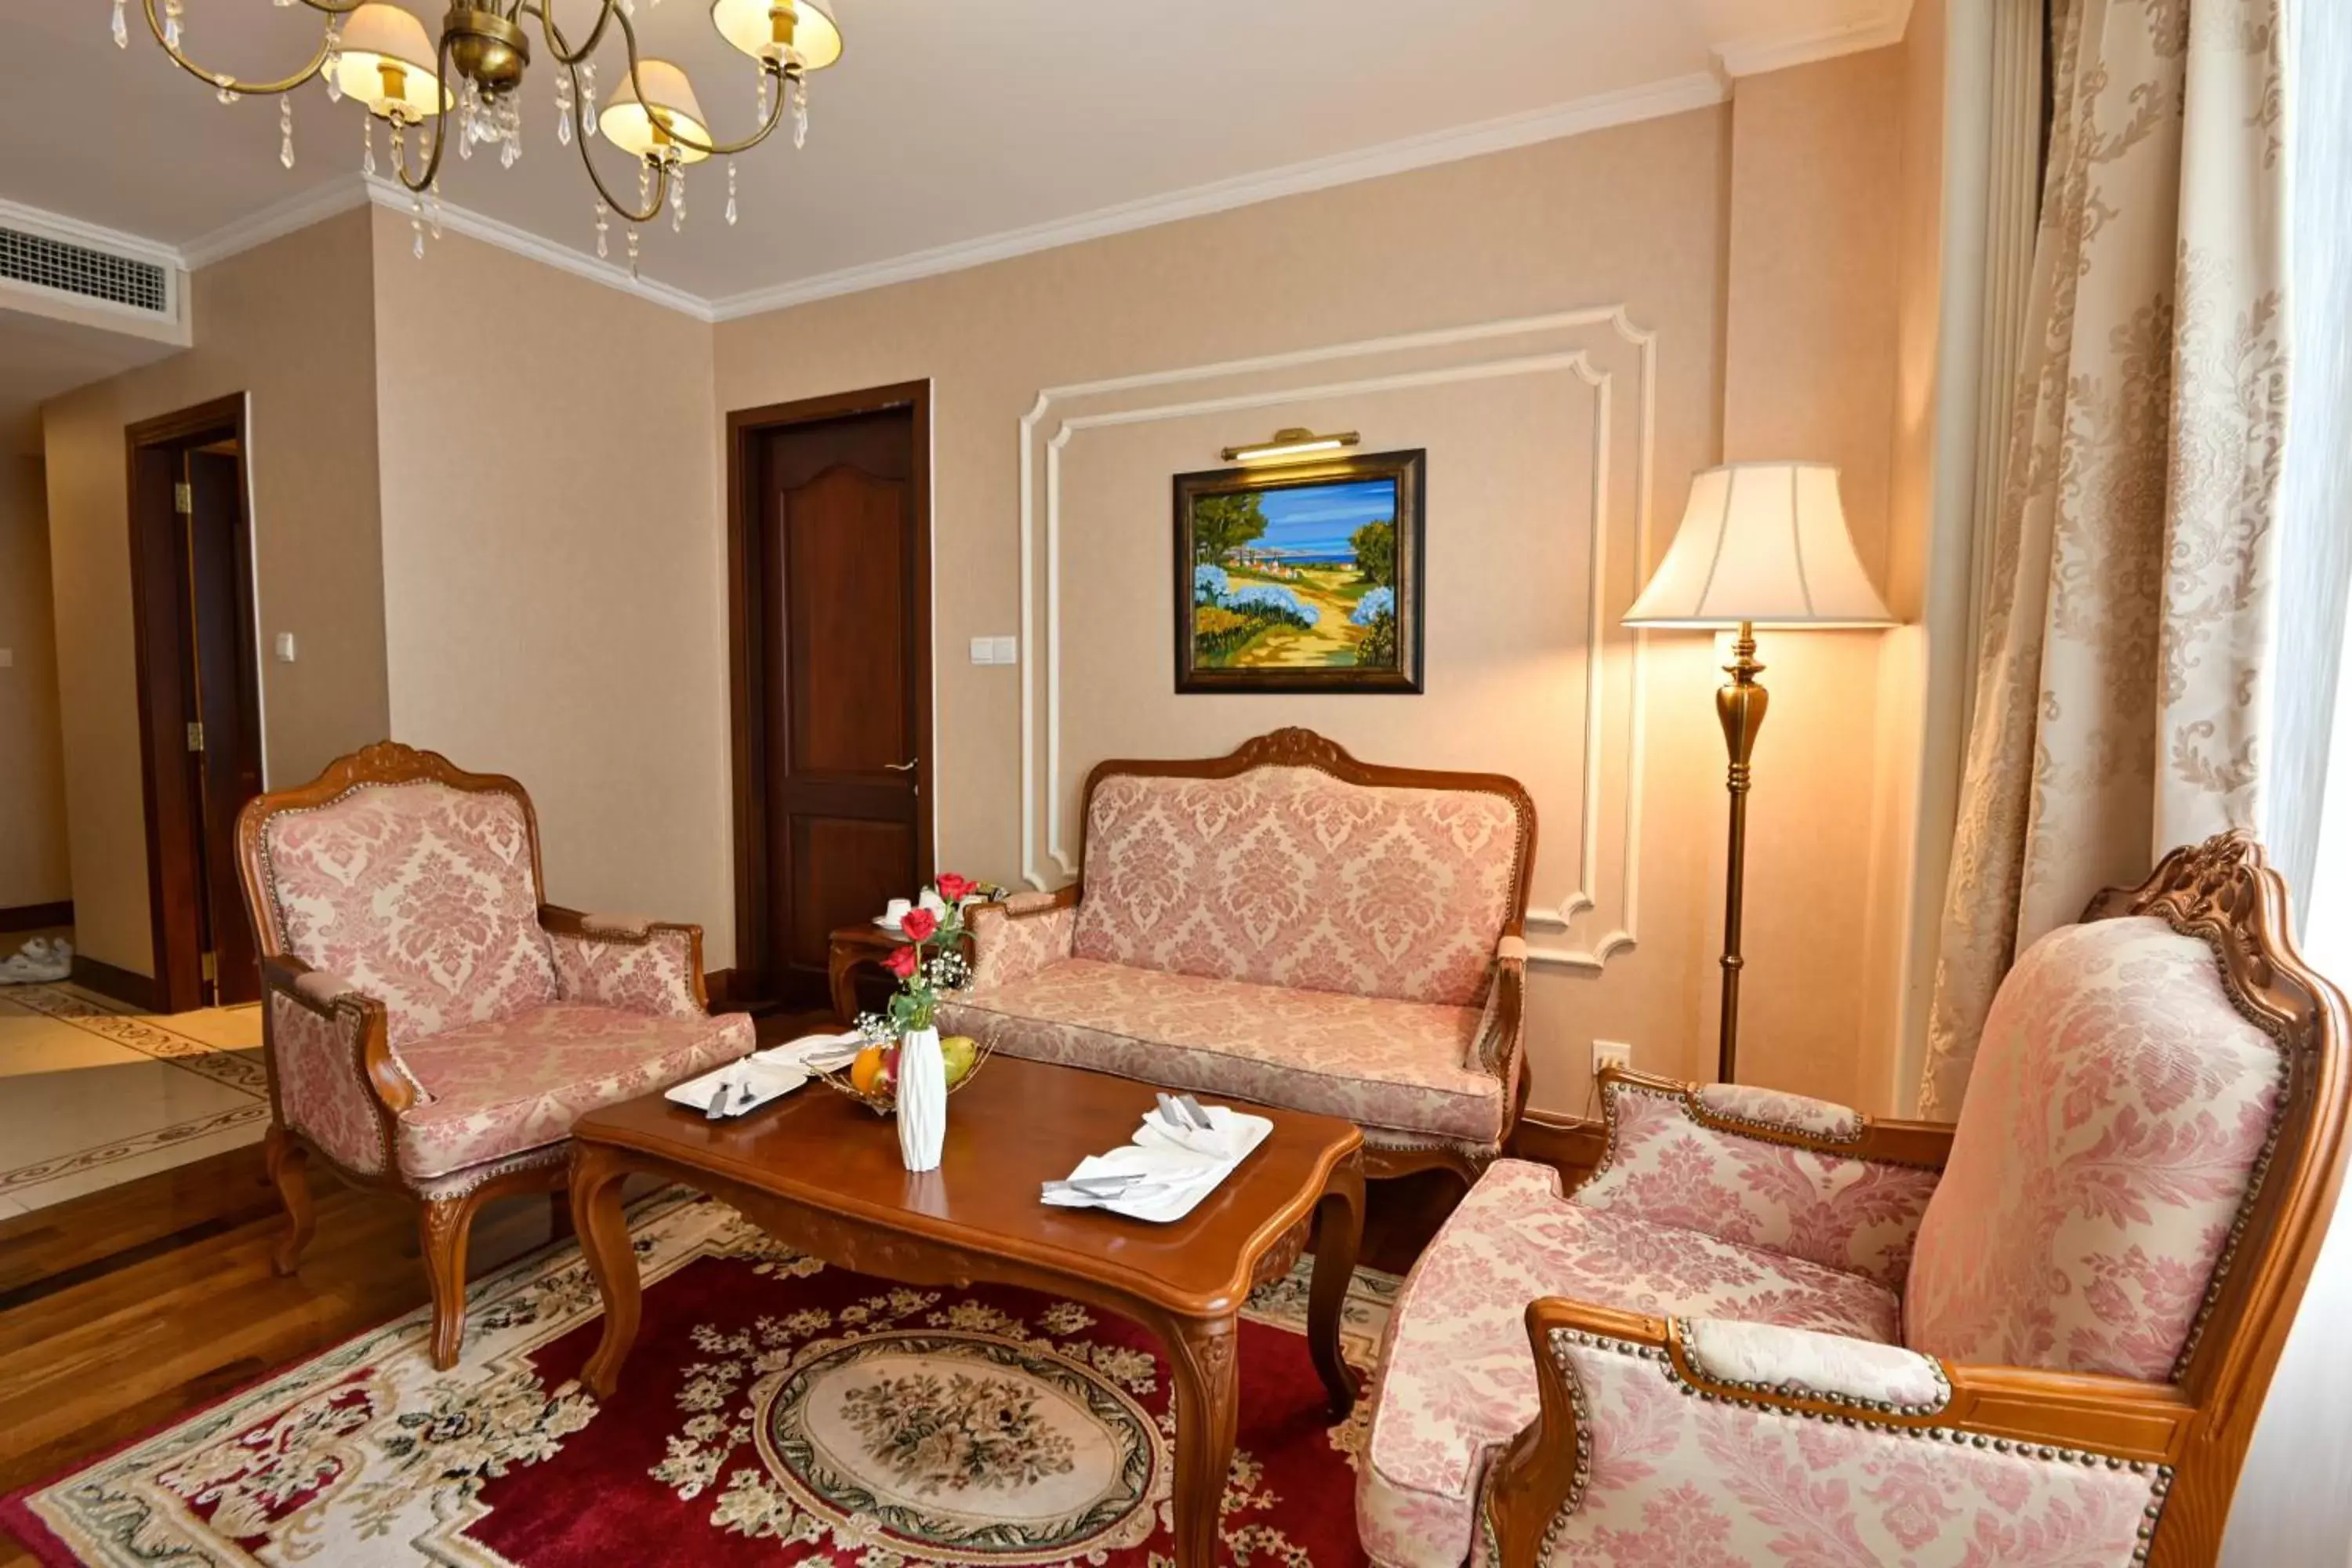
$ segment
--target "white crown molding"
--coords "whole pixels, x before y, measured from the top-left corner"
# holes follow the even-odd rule
[[[1636,327],[1621,305],[1504,320],[1044,389],[1020,422],[1020,615],[1025,636],[1044,645],[1045,757],[1039,768],[1034,676],[1022,684],[1022,876],[1034,889],[1051,885],[1038,858],[1040,775],[1045,795],[1043,849],[1065,879],[1078,873],[1063,842],[1061,773],[1060,482],[1063,453],[1076,434],[1225,410],[1273,406],[1295,401],[1560,371],[1573,374],[1594,390],[1592,509],[1579,859],[1575,885],[1552,906],[1528,909],[1530,926],[1566,933],[1580,915],[1597,908],[1610,627],[1604,608],[1614,377],[1595,368],[1583,349],[1108,411],[1064,418],[1045,442],[1044,637],[1037,637],[1035,451],[1040,423],[1054,401],[1130,391],[1554,330],[1606,326],[1640,353],[1640,397],[1634,544],[1639,561],[1650,556],[1655,433],[1656,332]],[[1625,762],[1625,803],[1620,858],[1621,910],[1615,926],[1584,947],[1533,941],[1528,955],[1533,963],[1598,973],[1612,955],[1635,946],[1639,905],[1639,854],[1643,816],[1647,633],[1633,630]]]
[[[1276,168],[714,300],[629,273],[625,268],[470,209],[442,203],[442,226],[709,322],[728,321],[1205,215],[1720,104],[1727,95],[1724,81],[1713,73],[1696,73]],[[410,195],[390,179],[352,174],[306,190],[176,247],[80,225],[97,242],[133,250],[188,271],[207,266],[370,202],[405,212]],[[68,221],[40,214],[51,228]]]
[[[364,205],[368,198],[362,175],[341,175],[291,195],[202,236],[176,249],[180,264],[191,271],[208,266]]]
[[[1233,178],[1060,219],[718,299],[710,303],[717,320],[723,321],[829,298],[976,267],[1024,255],[1272,200],[1717,105],[1726,98],[1725,85],[1712,74],[1701,73],[1571,100],[1540,109]]]
[[[1861,17],[1845,23],[1719,46],[1713,52],[1725,76],[1734,79],[1797,67],[1900,43],[1906,33],[1913,0],[1885,0],[1877,16]]]
[[[676,310],[709,324],[714,320],[710,302],[682,289],[630,274],[625,267],[598,258],[470,209],[442,203],[440,206],[440,228],[487,243],[535,261]],[[362,176],[368,199],[377,205],[408,216],[412,209],[412,194],[395,182],[382,176]]]

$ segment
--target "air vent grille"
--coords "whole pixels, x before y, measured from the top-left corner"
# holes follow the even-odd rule
[[[0,278],[40,286],[70,294],[162,314],[170,311],[166,269],[156,264],[0,226]]]

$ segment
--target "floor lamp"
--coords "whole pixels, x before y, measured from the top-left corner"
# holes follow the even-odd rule
[[[1752,751],[1769,703],[1756,655],[1755,628],[1845,628],[1883,626],[1895,624],[1853,550],[1840,500],[1838,468],[1826,463],[1772,461],[1727,464],[1697,472],[1678,531],[1651,580],[1623,618],[1629,626],[1736,630],[1729,683],[1717,689],[1717,708],[1728,751],[1729,821],[1718,1066],[1719,1081],[1736,1082],[1747,797],[1750,788]]]

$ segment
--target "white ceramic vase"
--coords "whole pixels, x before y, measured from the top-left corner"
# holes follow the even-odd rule
[[[940,1040],[937,1028],[928,1026],[904,1035],[900,1041],[896,1079],[897,1121],[903,1164],[910,1173],[936,1170],[940,1163],[946,1121],[948,1092]]]

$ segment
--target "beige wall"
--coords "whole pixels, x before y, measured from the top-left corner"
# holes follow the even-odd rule
[[[720,410],[926,376],[933,381],[939,816],[942,863],[1006,881],[1062,879],[1047,825],[1058,803],[1066,848],[1085,769],[1104,754],[1204,754],[1280,723],[1309,723],[1373,761],[1510,768],[1535,788],[1544,830],[1535,902],[1571,915],[1535,931],[1538,946],[1583,960],[1543,964],[1532,989],[1536,1103],[1573,1111],[1585,1104],[1591,1038],[1630,1040],[1637,1066],[1680,1074],[1711,1068],[1723,801],[1713,647],[1705,637],[1654,636],[1640,664],[1642,742],[1633,725],[1636,642],[1614,624],[1636,585],[1642,463],[1641,348],[1609,320],[1365,351],[1366,341],[1609,306],[1650,340],[1655,367],[1651,558],[1672,533],[1691,470],[1727,455],[1830,457],[1848,468],[1847,501],[1866,562],[1887,562],[1902,65],[1891,50],[1739,83],[1736,104],[1289,199],[719,326],[716,356]],[[1216,447],[1290,423],[1362,428],[1368,447],[1431,448],[1428,692],[1418,698],[1175,698],[1169,692],[1166,475],[1216,465]],[[1860,1086],[1869,841],[1878,639],[1838,634],[1774,647],[1774,710],[1759,757],[1759,853],[1750,877],[1749,1079],[1847,1097]],[[1355,351],[1173,381],[1055,394],[1024,437],[1045,389],[1342,346]],[[973,668],[961,657],[971,636],[1020,634],[1021,667]],[[1028,690],[1034,846],[1024,842],[1024,685]],[[1048,635],[1060,626],[1060,754],[1055,766]],[[1583,350],[1585,367],[1505,373],[1507,360],[1559,360]],[[1608,440],[1594,438],[1595,375],[1611,387]],[[1604,547],[1601,616],[1589,605],[1596,532]],[[1024,445],[1035,503],[1023,513]],[[1605,452],[1610,494],[1590,490]],[[1024,531],[1033,565],[1024,621]]]
[[[1843,505],[1859,555],[1885,593],[1896,538],[1890,480],[1901,195],[1902,50],[1891,47],[1741,79],[1735,97],[1723,456],[1727,461],[1805,456],[1839,464]],[[1753,756],[1739,1076],[1853,1104],[1861,1098],[1873,987],[1870,971],[1872,833],[1880,764],[1875,694],[1885,632],[1765,632],[1759,639],[1771,704]],[[1720,993],[1709,977],[1710,1016]],[[1719,849],[1709,875],[1723,874]]]
[[[39,458],[0,456],[0,648],[8,649],[10,663],[0,670],[0,910],[69,899],[55,634],[43,467]]]
[[[79,947],[89,956],[144,975],[152,972],[129,564],[124,432],[125,426],[236,393],[247,394],[258,616],[265,643],[283,630],[297,636],[298,661],[261,663],[268,778],[273,784],[303,781],[339,753],[383,736],[387,722],[382,552],[378,535],[371,217],[352,212],[194,273],[190,281],[195,342],[187,352],[79,390],[46,405],[44,424],[69,837]]]
[[[381,434],[384,617],[391,734],[479,771],[511,773],[525,784],[540,815],[550,896],[572,905],[706,921],[709,966],[731,964],[724,534],[717,499],[711,328],[682,314],[453,234],[414,260],[406,216],[381,209],[374,215],[375,395]]]

